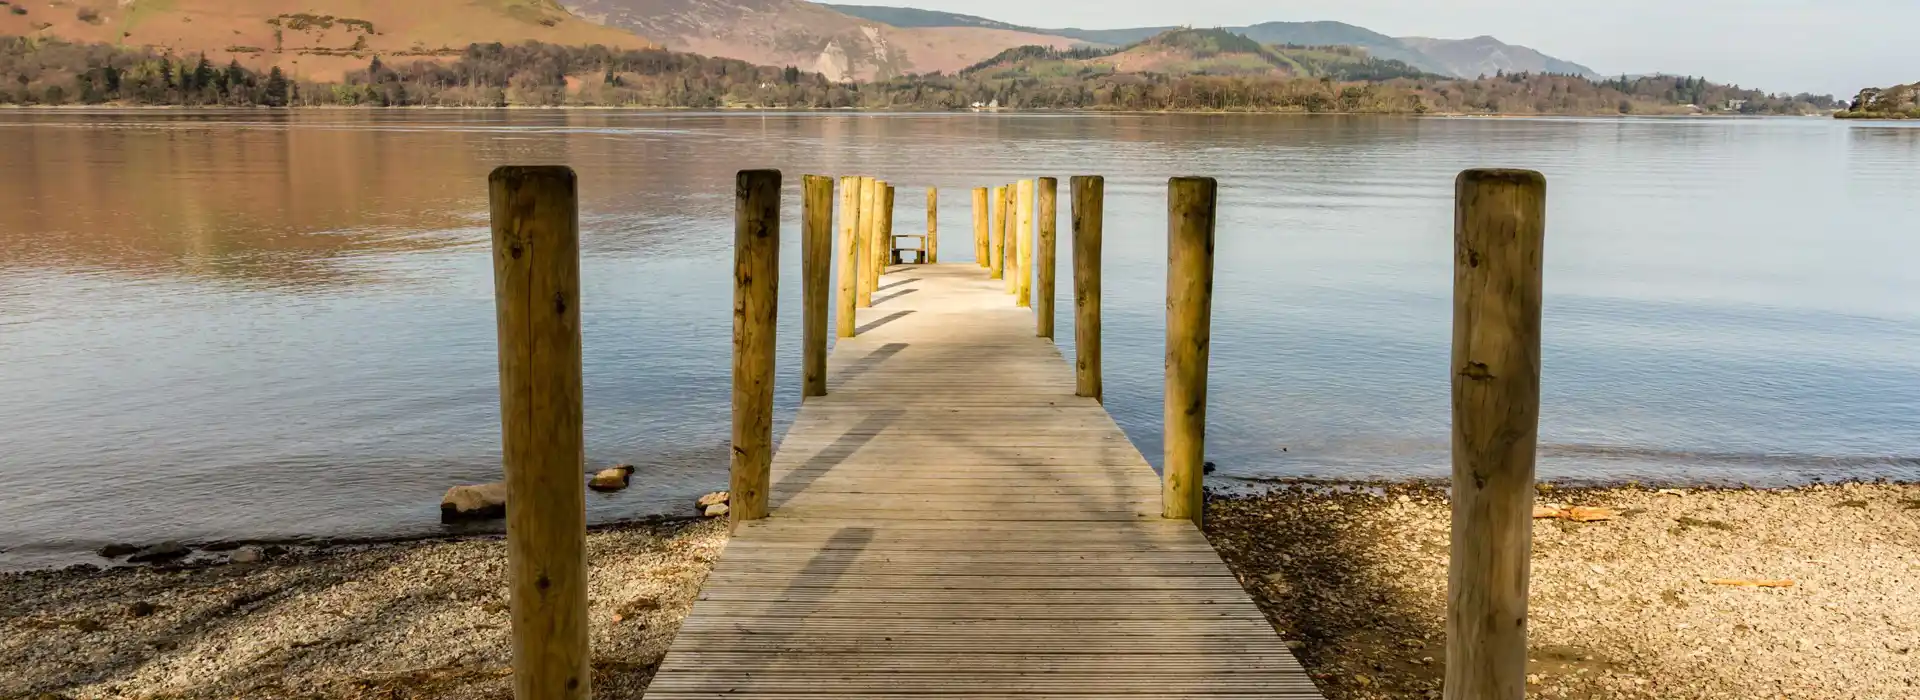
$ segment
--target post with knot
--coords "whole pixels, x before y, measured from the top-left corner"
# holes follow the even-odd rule
[[[492,171],[489,183],[503,437],[503,459],[508,497],[507,538],[515,697],[521,699],[583,699],[590,693],[585,542],[583,427],[577,184],[573,170],[562,166],[505,166]]]
[[[765,517],[768,511],[770,468],[773,453],[772,422],[778,292],[781,173],[776,170],[746,170],[737,175],[733,331],[732,438],[729,515],[733,524]]]
[[[1522,700],[1526,694],[1528,596],[1539,400],[1543,246],[1545,229],[1546,181],[1540,173],[1520,170],[1468,170],[1458,177],[1455,224],[1453,329],[1451,362],[1452,456],[1452,520],[1444,697],[1450,700]]]
[[[1204,440],[1215,234],[1216,182],[1213,178],[1177,177],[1169,180],[1168,213],[1169,218],[1165,366],[1163,515],[1170,519],[1188,519],[1199,525],[1203,518]]]

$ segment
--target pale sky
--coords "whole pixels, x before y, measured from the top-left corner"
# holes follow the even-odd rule
[[[906,5],[975,15],[1028,26],[1102,28],[1169,25],[1224,26],[1273,21],[1336,20],[1365,27],[1393,36],[1469,37],[1487,34],[1591,67],[1604,74],[1665,72],[1699,75],[1715,81],[1775,92],[1818,92],[1850,97],[1861,87],[1920,82],[1920,0],[1356,0],[1122,0],[1035,2],[1028,0],[832,0],[868,4]]]

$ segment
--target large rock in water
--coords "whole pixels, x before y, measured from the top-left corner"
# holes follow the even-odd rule
[[[443,497],[441,505],[441,518],[443,522],[483,519],[503,518],[506,511],[508,492],[505,483],[490,483],[486,484],[456,486],[449,489]]]
[[[631,465],[622,464],[597,472],[587,486],[596,491],[607,492],[623,490],[628,486],[630,476],[636,469]]]
[[[190,553],[191,549],[175,541],[167,541],[144,548],[130,556],[127,561],[135,563],[142,563],[166,561],[181,558]]]

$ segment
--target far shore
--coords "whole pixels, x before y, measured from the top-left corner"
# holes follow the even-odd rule
[[[1610,508],[1613,519],[1598,522],[1534,521],[1529,697],[1589,699],[1817,698],[1887,700],[1920,696],[1920,594],[1920,484],[1851,483],[1780,489],[1573,488],[1542,485],[1537,502]],[[496,534],[299,546],[254,564],[215,559],[175,564],[0,574],[0,697],[78,698],[167,697],[497,697],[510,687],[504,541]],[[1209,497],[1206,534],[1329,699],[1438,698],[1445,660],[1444,616],[1450,509],[1443,485],[1405,482],[1316,482],[1281,486],[1263,494]],[[643,691],[727,538],[718,520],[670,519],[598,527],[588,535],[594,691],[635,698]],[[1766,581],[1778,587],[1726,585],[1725,581]]]
[[[1331,112],[1236,110],[1047,110],[998,109],[910,110],[847,108],[796,108],[729,106],[696,108],[678,107],[577,105],[438,106],[432,105],[375,106],[371,105],[319,105],[284,107],[265,106],[76,104],[56,105],[25,105],[0,103],[0,110],[88,111],[105,112],[180,111],[285,113],[302,112],[471,111],[520,111],[733,114],[776,113],[809,114],[959,115],[964,114],[1001,115],[1226,115],[1315,117],[1320,116],[1350,116],[1428,118],[1486,118],[1509,119],[1557,118],[1690,119],[1831,119],[1833,114],[1783,115],[1760,115],[1674,112],[1670,113],[1622,114],[1615,112],[1576,113],[1380,112]]]

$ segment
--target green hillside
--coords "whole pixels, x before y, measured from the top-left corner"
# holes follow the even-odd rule
[[[1436,77],[1400,61],[1375,58],[1365,50],[1349,46],[1271,46],[1223,29],[1172,29],[1119,49],[1083,48],[1063,51],[1039,46],[1013,48],[968,69],[965,73],[986,72],[997,77],[1054,77],[1101,74],[1118,71],[1179,76],[1232,76],[1275,75],[1355,81],[1378,81],[1405,78]]]

